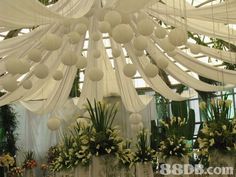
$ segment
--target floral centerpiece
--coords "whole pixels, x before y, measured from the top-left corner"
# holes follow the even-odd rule
[[[119,135],[118,127],[113,127],[113,123],[118,110],[116,104],[112,105],[102,102],[94,100],[93,107],[89,100],[87,100],[88,104],[86,108],[89,113],[92,123],[91,128],[91,132],[89,140],[89,145],[90,151],[93,155],[92,162],[92,177],[99,176],[104,176],[115,175],[116,171],[117,165],[116,153],[118,153],[122,143],[122,139]]]
[[[0,167],[3,167],[4,171],[4,176],[7,176],[8,170],[9,172],[9,167],[13,166],[15,162],[14,158],[8,154],[4,154],[0,156]]]
[[[149,144],[149,137],[150,137],[147,130],[143,129],[138,133],[137,137],[137,141],[135,154],[134,161],[136,164],[136,176],[138,177],[147,176],[151,177],[153,176],[153,172],[152,163],[155,162],[156,162],[157,157],[157,153],[152,149],[151,148]]]
[[[25,176],[28,177],[28,176],[31,177],[35,176],[34,173],[33,169],[37,167],[37,163],[35,159],[34,158],[34,153],[32,151],[28,151],[25,156],[25,159],[23,163],[23,167],[25,170]]]
[[[160,157],[165,161],[169,159],[173,159],[173,158],[177,159],[181,159],[185,158],[190,155],[189,152],[190,152],[190,148],[188,144],[187,143],[187,139],[184,137],[182,131],[180,130],[185,128],[186,123],[185,119],[183,119],[179,117],[174,117],[169,121],[160,121],[161,124],[165,132],[166,136],[164,140],[160,142],[158,150],[159,152]]]
[[[14,167],[12,168],[11,168],[9,173],[9,177],[23,177],[24,169],[20,167]]]
[[[231,157],[236,156],[236,118],[231,119],[231,107],[232,101],[227,99],[227,96],[224,96],[223,99],[211,99],[210,104],[203,102],[200,103],[200,108],[205,118],[202,129],[200,130],[199,135],[197,140],[198,142],[198,146],[199,150],[198,154],[201,156],[208,156],[211,164],[215,162],[219,165],[221,161],[227,158],[224,163],[231,163],[232,166],[235,162]]]

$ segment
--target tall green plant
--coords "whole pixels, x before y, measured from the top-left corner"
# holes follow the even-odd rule
[[[117,106],[117,104],[111,105],[102,103],[102,102],[94,100],[94,108],[91,103],[87,98],[88,105],[87,110],[88,111],[91,118],[92,124],[96,132],[104,132],[109,129],[111,129],[116,115],[118,111]]]

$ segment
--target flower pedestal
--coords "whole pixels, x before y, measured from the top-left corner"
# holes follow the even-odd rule
[[[119,173],[120,173],[119,177],[135,177],[135,168],[121,168],[120,170],[119,168]]]
[[[25,172],[25,177],[35,177],[35,174],[33,169],[26,169]]]
[[[75,168],[74,176],[77,177],[89,177],[89,167],[80,165],[77,165],[79,166]]]
[[[173,165],[176,164],[182,164],[180,165],[188,164],[188,157],[184,157],[180,158],[175,156],[174,156],[167,158],[165,161],[165,162],[168,166],[169,164],[172,171],[173,167]],[[170,174],[168,175],[164,175],[167,177],[175,177],[177,176],[182,177],[186,177],[190,176],[186,174],[187,175],[182,174],[178,175],[180,174],[176,175],[178,174],[175,175],[176,174]],[[177,172],[178,173],[178,169]]]
[[[117,176],[117,162],[116,158],[111,155],[105,155],[101,156],[93,156],[92,159],[92,164],[90,165],[90,169],[91,177],[112,177]]]
[[[150,162],[146,162],[148,163],[137,163],[135,166],[136,173],[136,177],[152,177],[154,176],[152,167],[152,163]]]
[[[217,150],[213,151],[212,150],[209,154],[210,158],[209,159],[209,166],[212,167],[232,167],[232,169],[235,168],[236,162],[235,156],[234,154],[226,153],[223,154],[223,153]],[[222,174],[218,175],[214,174],[214,176],[219,177],[227,177],[231,175],[228,174]]]

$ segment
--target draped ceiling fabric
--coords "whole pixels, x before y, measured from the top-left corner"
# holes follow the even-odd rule
[[[144,36],[148,44],[143,55],[138,55],[136,50],[133,45],[135,37],[140,36],[138,28],[138,24],[140,20],[151,19],[153,24],[158,27],[158,22],[161,21],[170,26],[207,36],[220,39],[236,45],[236,33],[234,29],[230,28],[228,24],[236,24],[236,0],[228,0],[218,4],[212,4],[198,8],[193,7],[184,0],[108,0],[59,0],[54,4],[49,7],[46,7],[36,0],[0,0],[0,32],[24,28],[35,29],[26,34],[9,39],[0,42],[0,89],[4,88],[4,82],[10,79],[17,80],[17,87],[13,91],[9,91],[0,98],[0,106],[19,101],[28,109],[33,112],[40,114],[51,112],[65,103],[70,93],[77,70],[76,65],[68,66],[63,64],[61,60],[64,52],[70,50],[75,52],[79,59],[82,55],[86,56],[87,64],[85,71],[84,82],[81,95],[76,105],[80,107],[85,103],[87,98],[90,100],[96,99],[101,101],[104,97],[115,96],[120,96],[124,105],[129,112],[139,112],[144,109],[148,102],[144,102],[138,95],[134,87],[133,81],[122,72],[127,63],[133,63],[143,79],[151,88],[167,98],[171,100],[181,101],[188,98],[175,93],[162,79],[158,74],[152,78],[146,76],[145,66],[149,63],[152,63],[163,70],[178,81],[191,88],[203,91],[218,91],[233,87],[236,83],[236,71],[231,71],[213,66],[198,60],[188,53],[175,46],[171,52],[176,54],[171,56],[165,48],[166,40],[171,31],[163,28],[167,33],[164,39],[157,38],[154,33]],[[102,38],[94,40],[91,36],[95,36],[99,30],[99,25],[104,19],[104,14],[109,12],[114,9],[123,18],[117,23],[124,23],[131,27],[134,37],[128,42],[122,44],[113,37],[114,33],[110,30],[107,37],[110,41],[112,50],[115,49],[120,51],[120,55],[114,58],[114,67],[111,63]],[[189,48],[194,45],[198,48],[199,52],[207,56],[215,58],[232,64],[236,64],[236,53],[228,51],[224,51],[186,42],[184,45]],[[62,38],[63,42],[58,50],[52,51],[45,50],[40,40],[50,32]],[[12,74],[7,70],[6,62],[13,58],[25,62],[29,65],[29,71],[23,74]],[[205,83],[185,72],[181,68],[175,64],[177,62],[192,71],[207,78],[221,82],[222,86],[215,86]],[[69,29],[69,32],[74,32],[82,26],[86,28],[78,43],[73,44],[69,43],[68,34],[62,30]],[[49,73],[47,77],[43,79],[36,77],[34,70],[40,64],[45,64],[49,69]],[[42,59],[38,63],[31,60],[27,57],[31,49],[38,49],[42,55]],[[92,68],[97,68],[102,72],[103,78],[99,81],[91,81],[90,76]],[[62,71],[63,77],[61,80],[57,81],[52,78],[53,74],[58,70]],[[30,81],[32,84],[32,88],[26,89],[22,87],[24,81]],[[163,68],[159,67],[160,57],[163,62],[167,62],[167,67]],[[100,56],[98,59],[94,57],[94,48],[100,52]],[[88,43],[87,55],[83,52],[85,41]],[[127,61],[126,52],[130,58]],[[86,36],[90,36],[87,42]],[[119,34],[124,36],[127,34]]]

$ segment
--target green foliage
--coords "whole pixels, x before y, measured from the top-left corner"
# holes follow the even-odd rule
[[[8,105],[3,105],[5,106],[0,107],[0,139],[0,147],[1,151],[4,151],[9,153],[12,155],[14,155],[17,149],[15,145],[16,139],[14,134],[14,130],[15,130],[17,126],[16,115],[12,107]]]
[[[188,139],[188,140],[192,140],[194,135],[195,125],[195,111],[193,109],[189,109],[188,111],[187,101],[179,101],[181,102],[172,101],[171,103],[171,107],[172,113],[174,117],[180,117],[182,119],[186,119],[185,121],[186,123],[181,128],[179,127],[177,131],[184,137]]]
[[[87,98],[88,105],[87,110],[89,113],[91,118],[92,124],[97,133],[100,132],[106,132],[107,130],[112,128],[112,125],[116,115],[118,111],[117,106],[117,104],[112,105],[101,103],[103,102],[98,102],[94,100],[94,109],[93,107],[89,100]]]
[[[148,142],[149,137],[148,132],[144,129],[143,128],[137,136],[137,142],[136,147],[137,149],[135,153],[135,157],[134,162],[143,162],[141,163],[147,162],[151,162],[155,160],[156,156],[156,154],[154,150],[152,149],[151,148]]]

